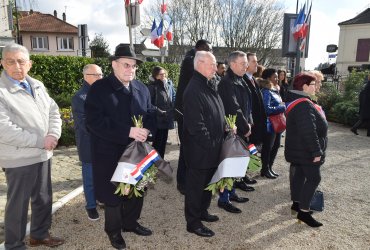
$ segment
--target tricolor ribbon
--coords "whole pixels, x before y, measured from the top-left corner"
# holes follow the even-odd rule
[[[250,144],[248,145],[248,149],[250,153],[250,154],[254,155],[257,154],[258,150],[257,152],[257,149],[254,144]]]
[[[130,173],[137,181],[141,180],[143,177],[143,175],[148,168],[152,166],[159,158],[159,156],[156,150],[152,150],[144,159],[139,162],[136,166]]]

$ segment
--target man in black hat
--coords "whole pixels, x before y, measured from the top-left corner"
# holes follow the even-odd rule
[[[119,44],[116,48],[114,56],[109,57],[112,62],[113,73],[102,79],[95,82],[91,87],[86,99],[85,109],[86,115],[86,126],[91,135],[91,147],[94,183],[94,187],[96,199],[105,204],[105,231],[108,235],[112,246],[118,249],[123,249],[126,245],[124,240],[121,234],[121,230],[125,232],[132,232],[139,235],[148,236],[152,234],[151,230],[140,225],[137,221],[139,219],[143,203],[143,197],[135,197],[119,196],[114,193],[116,188],[111,182],[111,178],[116,168],[118,161],[129,143],[135,140],[144,142],[155,126],[154,117],[154,111],[151,106],[150,95],[149,91],[143,83],[134,79],[138,63],[141,63],[130,46],[122,44]],[[143,115],[143,122],[144,128],[139,128],[135,127],[132,121],[133,116],[137,116]]]

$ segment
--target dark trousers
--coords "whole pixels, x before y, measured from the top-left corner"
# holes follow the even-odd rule
[[[202,215],[206,215],[211,202],[212,195],[210,191],[206,191],[204,190],[210,181],[213,175],[217,168],[206,169],[202,169],[186,168],[186,179],[188,180],[186,184],[185,203],[185,216],[187,224],[187,229],[196,229],[202,226],[201,217]]]
[[[178,161],[177,176],[176,175],[177,180],[177,184],[181,189],[185,190],[186,180],[186,165],[184,157],[183,144],[183,121],[182,119],[178,119],[177,123],[178,125],[178,132],[180,143],[179,157]]]
[[[312,164],[299,164],[291,163],[291,171],[289,172],[295,174],[291,178],[292,182],[291,183],[291,200],[294,201],[299,202],[300,206],[300,209],[309,210],[310,204],[315,191],[317,188],[321,180],[320,170],[320,166]]]
[[[120,233],[122,229],[128,229],[130,230],[136,228],[138,224],[137,221],[140,217],[141,212],[143,205],[143,197],[133,197],[132,198],[122,201],[119,205],[115,206],[109,206],[105,205],[105,231],[108,235],[111,234]]]
[[[357,130],[359,128],[364,124],[365,124],[367,131],[367,136],[370,136],[370,122],[369,120],[365,120],[360,118],[360,120],[355,123],[352,128],[353,130]]]
[[[164,159],[166,145],[168,137],[168,129],[157,129],[153,142],[153,146],[163,159]]]
[[[281,133],[267,133],[265,136],[264,141],[262,147],[261,157],[262,163],[262,171],[266,171],[267,169],[271,169],[273,165],[275,159],[279,148],[280,148],[281,137]]]
[[[31,198],[31,221],[30,236],[35,239],[43,239],[47,238],[51,224],[52,198],[51,176],[50,172],[51,160],[26,166],[14,168],[9,168],[5,169],[5,172],[7,184],[7,199],[4,222],[5,226],[5,249],[26,249],[24,241],[26,230],[28,209],[30,200]]]

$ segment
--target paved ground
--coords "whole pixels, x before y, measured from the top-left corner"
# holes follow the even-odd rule
[[[215,198],[212,202],[209,212],[219,215],[221,221],[214,223],[206,223],[216,234],[215,238],[202,238],[186,232],[183,211],[183,197],[176,191],[176,182],[167,183],[159,180],[154,189],[148,191],[145,200],[142,215],[140,222],[153,230],[154,234],[149,237],[140,237],[130,233],[123,234],[129,249],[292,249],[369,249],[370,243],[370,137],[364,136],[366,131],[360,130],[360,136],[354,136],[347,127],[331,123],[329,130],[329,144],[327,162],[322,168],[322,181],[320,188],[325,193],[325,211],[313,215],[325,225],[318,229],[312,229],[304,225],[297,224],[296,219],[290,215],[290,207],[288,177],[288,166],[283,157],[283,147],[279,151],[275,168],[281,175],[277,180],[268,180],[257,176],[256,192],[246,193],[238,191],[239,195],[249,197],[250,201],[244,204],[236,204],[243,210],[242,214],[231,214],[219,209]],[[53,215],[52,233],[66,238],[66,243],[57,249],[110,249],[110,244],[103,230],[104,226],[104,218],[96,222],[88,221],[84,210],[84,201],[82,193]],[[77,162],[75,148],[65,148],[57,150],[54,158],[53,177],[54,197],[61,197],[81,184],[80,167]],[[167,148],[166,158],[176,170],[177,164],[178,148],[175,134],[173,130],[170,137],[173,144]],[[0,208],[3,212],[5,199],[5,181],[0,173]],[[103,215],[103,210],[98,211]]]

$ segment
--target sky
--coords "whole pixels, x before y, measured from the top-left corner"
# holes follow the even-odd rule
[[[66,12],[67,22],[76,26],[79,24],[87,24],[90,40],[94,39],[95,33],[101,33],[110,46],[112,54],[116,45],[123,42],[129,42],[128,34],[128,30],[125,23],[124,4],[124,0],[27,0],[17,0],[17,4],[29,9],[31,5],[35,11],[52,14],[55,9],[60,19],[63,12]],[[339,28],[338,23],[352,18],[370,6],[370,0],[312,0],[312,23],[311,21],[309,52],[306,62],[306,69],[313,69],[320,63],[329,62],[328,55],[325,48],[329,44],[334,44],[338,45],[339,35]],[[297,0],[279,0],[286,8],[286,13],[295,13],[296,9]],[[144,0],[140,7],[147,8],[152,0]],[[303,6],[305,0],[299,0],[299,7]],[[144,15],[145,11],[141,10],[141,15]],[[336,62],[332,58],[330,63]]]

